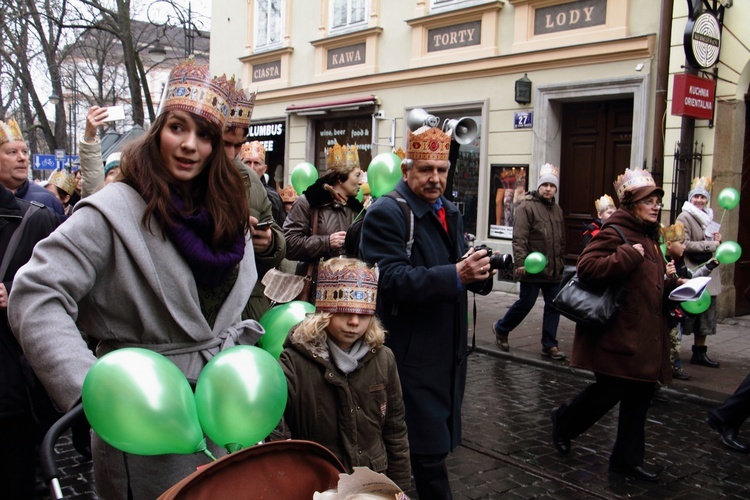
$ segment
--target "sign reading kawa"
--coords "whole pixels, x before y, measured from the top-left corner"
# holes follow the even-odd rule
[[[362,42],[362,43],[355,44],[328,50],[327,53],[327,69],[332,69],[349,66],[363,64],[365,63],[365,59],[366,43]]]
[[[715,88],[715,81],[688,74],[675,74],[673,86],[673,95],[671,115],[692,117],[698,119],[713,119]]]

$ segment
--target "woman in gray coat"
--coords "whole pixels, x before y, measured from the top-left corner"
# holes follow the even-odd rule
[[[141,347],[166,355],[190,379],[196,379],[207,362],[223,348],[239,343],[254,344],[263,331],[255,321],[240,321],[257,276],[248,230],[249,209],[240,177],[220,145],[230,92],[208,74],[208,68],[189,60],[172,70],[162,108],[150,131],[123,153],[120,180],[79,202],[76,212],[64,225],[37,246],[30,262],[19,271],[9,304],[9,318],[15,334],[40,379],[59,406],[67,411],[79,401],[85,376],[98,357],[122,347]],[[155,498],[207,461],[200,455],[137,456],[116,450],[94,435],[92,442],[96,491],[101,499]],[[96,357],[89,349],[78,328],[96,344]]]

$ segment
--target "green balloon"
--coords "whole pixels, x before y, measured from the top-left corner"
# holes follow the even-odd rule
[[[123,348],[105,355],[90,368],[84,381],[82,392],[82,401],[85,415],[94,430],[105,442],[122,451],[139,455],[188,454],[202,452],[206,449],[205,440],[199,422],[192,390],[184,374],[174,363],[158,353],[143,348]]]
[[[740,201],[740,195],[737,189],[730,187],[724,189],[719,193],[718,198],[719,205],[726,210],[730,210],[736,208]]]
[[[666,256],[667,255],[667,251],[666,242],[660,244],[660,249],[662,253],[662,255]]]
[[[738,261],[742,252],[740,245],[736,242],[728,241],[720,244],[716,251],[716,259],[722,264],[731,264]]]
[[[698,299],[691,301],[685,301],[681,303],[682,309],[691,314],[696,315],[700,314],[706,311],[709,307],[711,303],[711,297],[708,291],[704,289],[704,290]]]
[[[375,198],[382,196],[392,191],[398,182],[402,178],[401,165],[401,158],[397,155],[393,153],[382,153],[373,158],[368,167],[367,174],[372,196]]]
[[[260,318],[259,322],[264,328],[266,332],[258,342],[258,346],[271,354],[274,358],[278,359],[283,349],[283,344],[291,328],[298,324],[305,318],[307,314],[315,312],[315,306],[308,302],[304,301],[294,301],[287,303],[275,306],[270,309]]]
[[[533,252],[528,254],[524,262],[524,267],[527,273],[532,274],[538,274],[545,268],[547,264],[547,260],[545,256],[540,252]]]
[[[355,198],[361,203],[363,202],[364,196],[364,192],[361,186],[360,186],[357,194]]]
[[[318,172],[315,166],[308,162],[303,162],[295,166],[291,174],[291,183],[297,193],[301,194],[318,179]]]
[[[199,377],[196,388],[195,399],[200,424],[208,437],[217,444],[226,448],[230,453],[255,444],[268,436],[280,421],[286,407],[288,392],[286,378],[281,367],[271,354],[257,347],[251,346],[235,346],[219,353],[205,367]]]

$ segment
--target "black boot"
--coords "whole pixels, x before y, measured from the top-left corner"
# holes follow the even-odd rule
[[[719,368],[720,363],[712,360],[707,356],[707,346],[699,346],[693,345],[692,348],[693,354],[690,362],[692,364],[705,366],[713,368]]]

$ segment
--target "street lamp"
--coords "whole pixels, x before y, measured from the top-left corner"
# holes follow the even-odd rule
[[[148,50],[149,57],[153,62],[157,64],[164,61],[167,55],[167,50],[161,43],[161,38],[158,34],[158,29],[161,28],[163,38],[167,38],[167,28],[171,25],[170,21],[173,16],[168,14],[165,23],[158,23],[153,20],[151,16],[151,9],[155,4],[166,3],[175,11],[176,25],[182,28],[184,37],[184,55],[186,59],[194,53],[194,41],[196,29],[192,20],[192,12],[191,3],[188,1],[187,14],[170,0],[157,0],[149,5],[147,12],[147,18],[150,23],[157,27],[157,36],[152,48]]]

